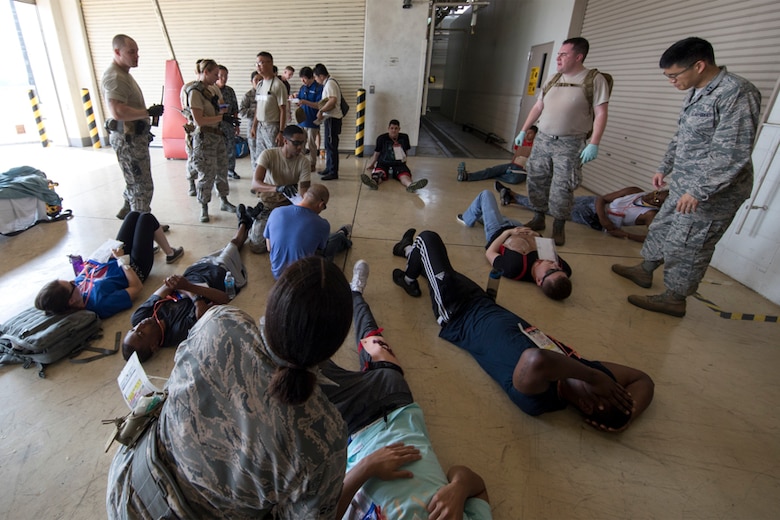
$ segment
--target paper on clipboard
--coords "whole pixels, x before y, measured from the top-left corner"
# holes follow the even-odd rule
[[[124,245],[121,241],[114,239],[108,239],[91,254],[88,258],[100,263],[105,263],[111,258],[113,254],[112,250]]]
[[[554,240],[551,238],[535,237],[536,246],[537,248],[538,258],[542,260],[549,260],[555,262],[557,261],[557,253],[555,247]]]
[[[303,197],[298,193],[295,194],[295,195],[291,197],[286,195],[287,194],[283,195],[292,203],[290,204],[296,205],[300,203],[303,199]]]
[[[143,396],[153,392],[162,392],[151,383],[142,366],[138,358],[137,353],[134,352],[120,373],[117,379],[118,384],[123,397],[129,408],[133,410],[136,403]]]

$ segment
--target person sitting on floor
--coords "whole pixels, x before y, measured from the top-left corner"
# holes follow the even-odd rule
[[[668,190],[644,191],[637,187],[628,187],[602,196],[581,196],[575,197],[572,209],[571,220],[576,223],[586,225],[598,231],[603,231],[615,237],[628,239],[643,243],[646,236],[628,232],[621,228],[628,226],[649,226],[668,195]],[[499,192],[502,205],[507,205],[514,203],[527,208],[533,210],[528,197],[516,193],[496,180],[495,189]]]
[[[84,267],[73,281],[63,280],[55,280],[45,285],[36,296],[35,307],[49,314],[62,314],[77,310],[86,309],[94,312],[103,320],[121,311],[131,308],[132,302],[140,293],[143,283],[151,271],[154,261],[154,241],[166,253],[166,263],[176,262],[184,253],[183,247],[174,249],[169,244],[164,232],[164,228],[152,214],[131,211],[125,217],[116,238],[123,246],[112,251],[112,257],[104,262],[91,259],[84,263]],[[120,261],[125,255],[129,255],[129,261]]]
[[[537,126],[531,126],[527,132],[521,146],[516,146],[511,163],[498,165],[474,172],[467,172],[465,162],[460,162],[457,171],[457,182],[467,182],[478,181],[496,178],[509,184],[519,184],[525,181],[527,177],[525,166],[530,153],[537,130]]]
[[[478,195],[465,212],[457,216],[458,221],[471,228],[477,222],[483,223],[486,240],[486,257],[491,266],[505,277],[515,280],[536,283],[545,295],[555,300],[566,299],[571,293],[572,287],[570,279],[572,272],[571,268],[559,255],[555,261],[540,259],[537,250],[536,237],[540,237],[539,233],[531,230],[520,223],[506,218],[500,213],[495,199],[491,192],[484,190]]]
[[[247,274],[240,255],[242,247],[247,239],[249,228],[252,224],[252,218],[246,214],[246,209],[239,204],[239,227],[235,235],[224,248],[202,258],[187,268],[182,275],[173,275],[165,279],[165,283],[132,314],[131,321],[132,327],[125,336],[122,348],[122,355],[126,361],[136,351],[140,362],[145,362],[162,347],[177,347],[187,336],[190,330],[208,309],[215,305],[227,304],[230,300],[225,290],[224,280],[228,271],[234,276],[236,293],[247,284]]]
[[[331,234],[329,222],[318,215],[327,208],[329,193],[327,187],[321,184],[313,184],[296,205],[279,207],[271,213],[264,231],[266,246],[269,252],[273,277],[278,278],[287,266],[302,258],[313,255],[318,252],[330,260],[337,254],[350,248],[351,225],[347,224]]]
[[[420,406],[414,399],[399,362],[384,337],[363,295],[369,274],[368,262],[359,259],[354,265],[352,282],[353,316],[357,350],[361,371],[349,371],[328,360],[320,367],[326,379],[320,382],[320,387],[339,411],[347,425],[350,441],[347,448],[347,467],[348,471],[378,448],[399,443],[413,446],[419,450],[420,457],[399,469],[402,478],[387,481],[373,478],[364,483],[355,494],[345,518],[378,518],[365,515],[372,511],[382,512],[381,518],[421,518],[492,519],[484,480],[467,466],[452,466],[445,474],[434,452]]]
[[[360,177],[362,182],[371,190],[377,190],[380,183],[390,178],[396,179],[405,187],[407,192],[413,193],[418,190],[425,187],[428,183],[428,179],[420,179],[416,181],[412,181],[411,171],[406,163],[407,153],[411,147],[408,135],[400,132],[400,123],[396,118],[389,121],[388,132],[379,136],[376,141],[375,150],[366,169],[372,172],[370,176],[362,173]]]
[[[566,408],[570,404],[579,410],[588,424],[603,431],[617,432],[626,429],[649,405],[653,398],[654,383],[648,375],[640,370],[610,362],[589,361],[560,341],[546,337],[522,318],[499,305],[477,284],[453,269],[446,248],[439,235],[431,231],[422,231],[409,249],[405,270],[395,269],[392,280],[410,294],[410,287],[419,292],[418,278],[421,274],[427,279],[435,318],[441,326],[440,337],[469,352],[486,372],[500,385],[514,403],[524,412],[533,416]],[[540,343],[540,347],[522,331],[533,332]]]

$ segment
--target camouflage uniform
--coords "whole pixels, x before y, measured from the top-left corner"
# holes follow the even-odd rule
[[[256,89],[253,88],[246,92],[240,104],[239,111],[239,115],[240,117],[248,120],[248,128],[251,128],[252,122],[255,116],[256,108],[256,102],[255,98],[256,94]],[[255,167],[257,158],[256,145],[256,140],[250,137],[248,129],[247,137],[247,141],[250,152],[250,158],[253,169]]]
[[[677,294],[687,296],[695,293],[699,283],[703,278],[717,243],[728,227],[741,204],[751,193],[753,182],[752,150],[759,119],[761,93],[747,80],[727,72],[725,67],[721,67],[721,72],[700,92],[691,89],[681,111],[677,130],[658,169],[665,177],[670,186],[669,196],[650,226],[641,252],[645,260],[664,263],[664,282],[667,289]],[[700,202],[693,213],[682,214],[674,211],[678,201],[686,192]]]
[[[197,199],[202,204],[207,204],[211,201],[212,191],[215,181],[218,193],[221,198],[227,197],[229,193],[229,187],[227,179],[227,153],[225,149],[225,138],[218,126],[209,126],[203,127],[197,126],[192,136],[192,153],[190,157],[191,167],[193,171],[197,172]],[[195,106],[203,106],[204,116],[213,116],[218,114],[218,104],[214,107],[214,101],[207,98],[213,91],[204,86],[206,95],[197,88],[191,89],[188,94],[188,106],[193,106],[193,96],[203,97]]]
[[[175,479],[194,518],[278,518],[283,519],[334,518],[346,468],[346,427],[340,414],[317,384],[309,400],[300,405],[288,405],[268,395],[268,387],[277,365],[262,333],[249,315],[233,306],[214,306],[194,325],[189,337],[177,349],[173,370],[166,386],[169,393],[157,424],[159,457]],[[141,518],[136,498],[137,483],[143,475],[132,475],[138,466],[132,466],[134,451],[123,448],[117,452],[110,469],[107,499],[109,517]]]
[[[123,128],[110,133],[110,142],[116,154],[126,184],[123,197],[133,211],[150,212],[153,193],[153,182],[151,172],[149,149],[149,124],[147,119],[123,122]],[[106,100],[112,99],[137,109],[146,109],[142,91],[132,76],[112,62],[112,63],[102,76],[101,85]]]
[[[197,179],[197,173],[192,164],[192,144],[195,127],[190,108],[188,96],[191,88],[198,81],[192,81],[184,84],[180,92],[180,100],[182,108],[182,115],[187,119],[187,123],[183,127],[185,131],[185,146],[187,157],[185,168],[186,180],[193,182]]]
[[[235,149],[235,127],[230,123],[223,121],[220,126],[225,137],[227,151],[227,171],[234,171],[236,162]],[[235,92],[232,88],[227,86],[220,88],[224,104],[229,105],[227,113],[233,115],[238,113],[239,108]]]
[[[124,199],[129,202],[131,210],[146,213],[151,212],[150,206],[154,189],[150,165],[148,124],[142,120],[135,124],[143,124],[148,129],[137,135],[113,131],[110,135],[110,143],[116,154],[126,185],[123,194]]]

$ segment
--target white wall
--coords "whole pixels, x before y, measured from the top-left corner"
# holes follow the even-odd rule
[[[387,131],[389,119],[399,119],[403,132],[408,133],[413,147],[417,146],[426,52],[428,5],[427,0],[414,0],[411,9],[403,9],[401,0],[366,0],[366,28],[364,58],[363,87],[367,91],[366,100],[365,147],[367,153],[372,153],[377,136]],[[374,93],[370,93],[373,85]]]

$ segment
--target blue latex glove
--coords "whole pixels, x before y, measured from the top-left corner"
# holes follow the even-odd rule
[[[598,145],[592,144],[587,144],[587,145],[580,154],[581,164],[585,165],[584,164],[593,160],[597,158],[598,152]]]
[[[521,146],[523,141],[525,137],[526,131],[521,130],[515,139],[515,145],[520,146]]]

